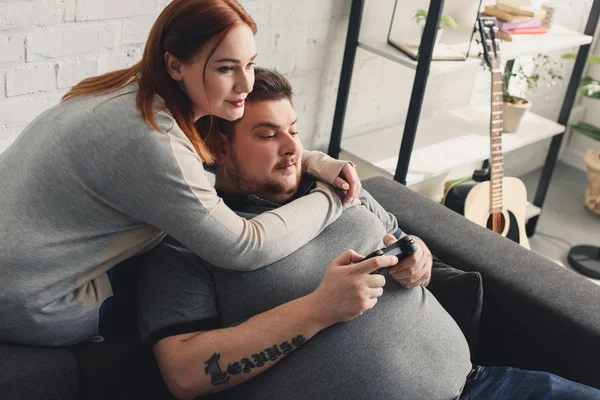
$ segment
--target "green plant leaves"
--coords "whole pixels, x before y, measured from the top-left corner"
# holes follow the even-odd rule
[[[439,26],[439,28],[449,27],[450,29],[454,30],[459,26],[452,17],[448,16],[441,16]],[[428,11],[423,9],[415,10],[415,15],[414,13],[413,20],[418,24],[423,24],[426,22]]]
[[[576,131],[584,135],[600,141],[600,128],[592,124],[584,122],[580,122],[575,124],[570,125],[570,128],[574,131]]]
[[[590,64],[600,64],[600,56],[599,56],[592,54],[588,54],[587,60],[586,62]],[[576,60],[577,54],[578,53],[566,53],[561,56],[562,59],[571,60]]]
[[[585,76],[581,81],[581,83],[578,89],[581,94],[586,97],[591,98],[600,99],[600,81],[596,80],[589,76]]]
[[[539,87],[542,82],[545,82],[546,86],[550,88],[556,86],[558,80],[563,80],[563,63],[545,54],[537,53],[529,63],[523,64],[516,64],[512,70],[507,62],[503,77],[503,83],[504,97],[508,96],[527,97],[533,89]],[[521,89],[515,93],[511,93],[509,87],[512,77],[517,82],[517,86]]]

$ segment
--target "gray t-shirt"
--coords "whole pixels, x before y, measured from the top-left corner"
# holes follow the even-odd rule
[[[351,321],[336,324],[318,333],[299,349],[267,371],[241,385],[215,395],[210,398],[285,399],[449,399],[457,397],[471,368],[469,349],[461,330],[429,291],[425,288],[406,289],[387,275],[383,295],[375,307]],[[141,338],[149,345],[164,337],[192,331],[200,331],[238,324],[255,315],[310,293],[318,286],[329,263],[348,247],[364,255],[382,246],[382,237],[387,232],[375,214],[363,206],[347,209],[340,218],[309,243],[287,257],[260,270],[246,273],[215,268],[199,259],[169,237],[148,255],[148,266],[142,269],[138,306]]]

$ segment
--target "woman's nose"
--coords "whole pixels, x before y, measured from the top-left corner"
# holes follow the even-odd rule
[[[233,89],[238,93],[250,93],[252,90],[254,82],[254,75],[253,71],[244,70],[239,76]]]

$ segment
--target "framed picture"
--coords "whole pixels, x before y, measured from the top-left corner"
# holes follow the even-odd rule
[[[470,47],[481,6],[482,0],[445,0],[435,42],[432,59],[434,61],[464,61],[469,55]],[[415,60],[419,60],[419,49],[430,1],[420,0],[407,2],[402,0],[396,0],[388,37],[388,43]]]

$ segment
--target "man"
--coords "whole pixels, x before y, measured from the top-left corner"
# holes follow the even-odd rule
[[[414,255],[398,264],[394,257],[384,256],[362,261],[362,256],[382,246],[382,236],[387,246],[396,240],[389,232],[398,234],[396,221],[365,192],[361,199],[363,206],[348,207],[339,219],[312,241],[286,258],[250,274],[216,268],[198,258],[169,237],[148,255],[148,266],[142,268],[138,303],[141,335],[145,344],[152,347],[163,377],[170,391],[179,398],[191,398],[215,393],[215,398],[350,399],[414,399],[491,398],[490,393],[510,398],[525,398],[538,390],[547,395],[549,385],[559,385],[552,394],[567,390],[570,398],[594,398],[599,393],[591,388],[569,382],[549,374],[533,373],[513,369],[473,368],[467,342],[459,327],[425,287],[431,273],[431,254],[423,242],[416,238],[419,249]],[[291,87],[285,78],[276,72],[257,68],[255,88],[248,97],[244,117],[236,123],[221,125],[221,143],[213,146],[217,155],[216,188],[230,207],[245,215],[266,212],[306,192],[312,180],[299,174],[302,148],[296,129],[296,115],[291,104]],[[380,267],[389,268],[383,275],[371,273]],[[543,389],[539,383],[550,380]]]

